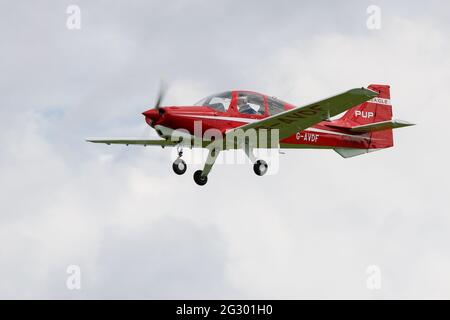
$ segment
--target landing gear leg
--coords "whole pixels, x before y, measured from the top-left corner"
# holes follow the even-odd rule
[[[209,150],[209,152],[208,157],[204,166],[203,170],[196,170],[193,176],[194,180],[198,185],[202,186],[206,184],[208,180],[208,175],[212,168],[212,167],[220,152],[217,148],[213,148]]]
[[[266,161],[262,160],[257,160],[253,152],[253,148],[251,147],[247,144],[245,144],[244,149],[245,153],[254,164],[253,169],[256,175],[261,176],[262,176],[267,173],[268,169],[268,165]]]
[[[181,147],[178,147],[177,149],[178,153],[178,157],[173,163],[172,167],[174,171],[177,175],[181,175],[185,173],[187,169],[187,166],[184,160],[181,159],[183,152]]]

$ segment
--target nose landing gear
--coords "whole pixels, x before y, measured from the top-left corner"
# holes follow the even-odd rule
[[[184,160],[181,159],[183,152],[181,148],[179,148],[178,151],[178,158],[174,161],[172,166],[173,170],[177,175],[181,175],[185,173],[187,169],[187,165]]]
[[[180,158],[177,158],[173,163],[172,167],[174,171],[177,175],[181,175],[185,173],[187,169],[187,165],[186,165],[185,161]]]

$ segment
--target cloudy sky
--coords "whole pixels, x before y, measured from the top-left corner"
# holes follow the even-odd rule
[[[450,30],[449,1],[347,1],[338,5],[333,1],[157,1],[118,0],[26,1],[0,0],[0,128],[0,298],[204,298],[327,298],[450,298],[450,265],[449,154],[446,144],[449,134]],[[171,170],[172,150],[156,148],[92,145],[83,140],[89,136],[156,136],[146,125],[140,112],[152,107],[161,77],[171,85],[164,104],[190,104],[211,93],[238,88],[267,93],[299,105],[355,87],[376,83],[390,84],[395,117],[419,124],[395,132],[395,148],[345,160],[333,151],[290,150],[280,157],[278,174],[256,177],[250,165],[216,165],[205,188],[193,183],[191,174],[201,166],[192,163],[184,176],[176,176]],[[67,6],[75,4],[81,9],[81,30],[67,29]],[[367,28],[367,7],[376,4],[381,10],[381,29],[373,30]],[[81,290],[67,289],[67,268],[74,264],[81,269]],[[381,289],[372,291],[367,285],[369,265],[380,271]]]

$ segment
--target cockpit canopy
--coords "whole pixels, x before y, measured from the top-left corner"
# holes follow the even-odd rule
[[[265,110],[264,99],[262,95],[254,93],[246,92],[238,92],[237,99],[237,109],[239,113],[246,114],[254,114],[265,115]]]
[[[222,112],[226,112],[228,109],[231,103],[232,97],[232,92],[230,91],[212,95],[205,98],[201,100],[194,104],[196,106],[207,106],[212,108],[217,111]]]
[[[235,106],[237,111],[242,114],[255,115],[266,115],[266,104],[267,104],[268,115],[273,115],[284,111],[286,103],[275,98],[269,97],[264,98],[264,95],[258,93],[246,91],[236,91],[236,104]],[[215,94],[207,97],[195,103],[195,106],[207,106],[219,112],[227,112],[231,104],[233,96],[233,91],[226,91],[226,92]]]

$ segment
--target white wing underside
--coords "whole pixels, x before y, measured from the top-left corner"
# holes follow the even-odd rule
[[[174,146],[178,144],[178,141],[165,140],[159,139],[153,139],[131,138],[89,138],[85,140],[93,143],[101,143],[109,145],[111,144],[130,145],[154,146],[159,146],[163,147],[168,146]]]

